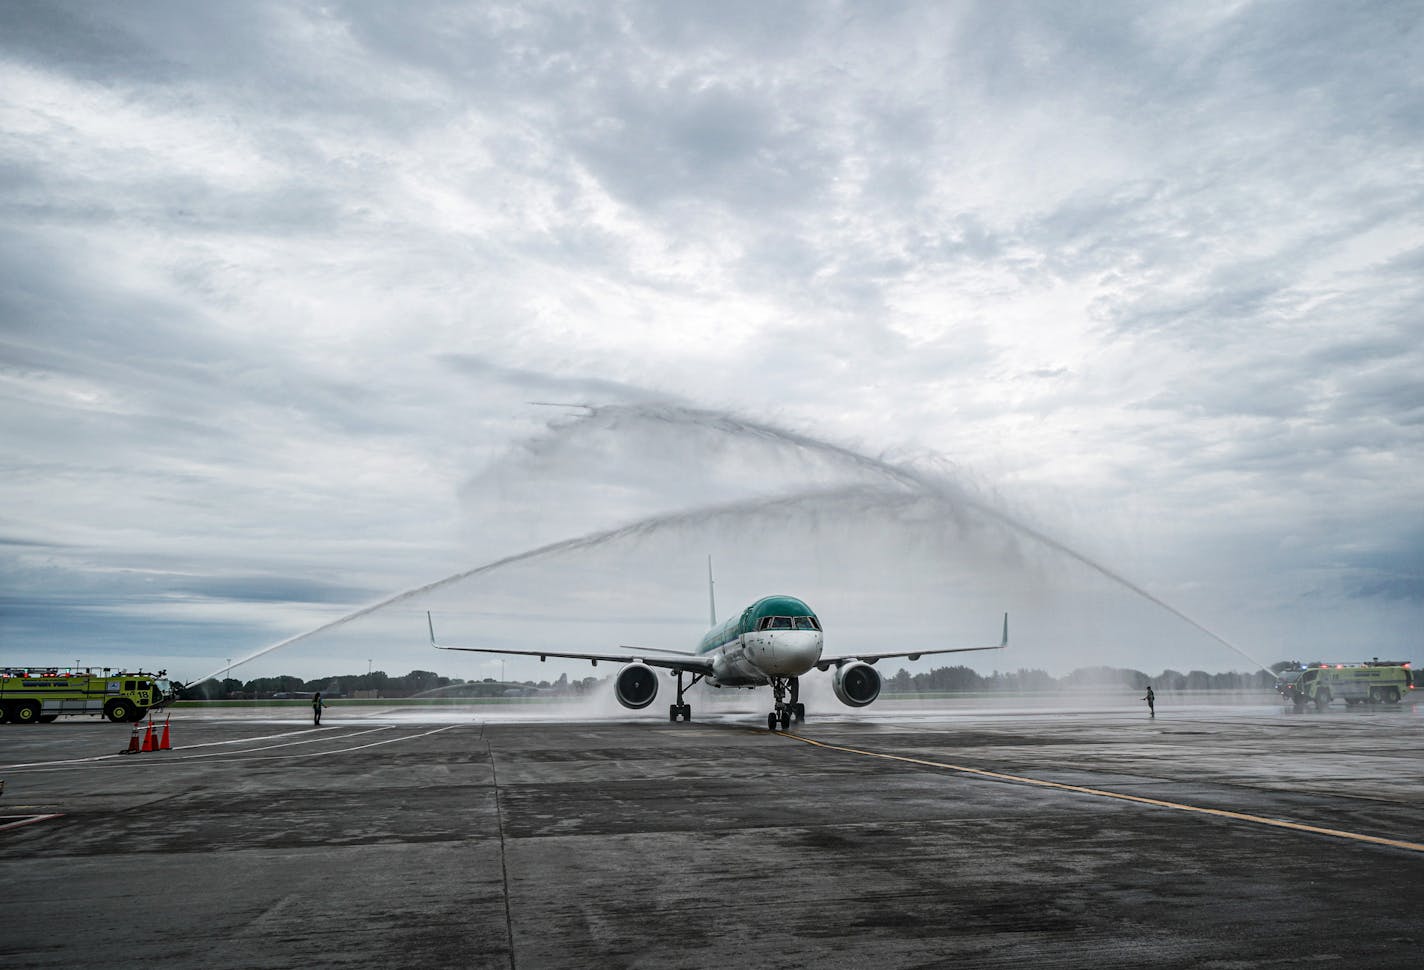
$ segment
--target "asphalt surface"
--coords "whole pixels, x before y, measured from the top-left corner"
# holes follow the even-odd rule
[[[0,726],[0,884],[0,967],[284,967],[783,967],[1418,967],[1424,964],[1424,711],[1341,711],[1295,715],[1268,704],[1175,708],[1164,698],[1154,721],[1134,706],[1008,710],[949,704],[922,710],[882,701],[870,715],[813,718],[785,736],[769,733],[753,708],[674,725],[653,715],[559,722],[492,720],[478,707],[438,712],[331,706],[319,730],[291,714],[175,712],[172,751],[119,757],[129,729],[83,718],[36,726]]]

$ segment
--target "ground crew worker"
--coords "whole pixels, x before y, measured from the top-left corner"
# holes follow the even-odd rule
[[[1155,694],[1149,683],[1146,689],[1146,693],[1143,699],[1147,702],[1151,718],[1155,720]]]
[[[314,696],[312,705],[315,726],[320,726],[323,704],[320,692],[317,692]]]

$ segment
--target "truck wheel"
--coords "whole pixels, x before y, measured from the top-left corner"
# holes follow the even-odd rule
[[[37,723],[40,715],[40,705],[32,701],[26,701],[15,704],[11,709],[11,718],[15,723],[26,724],[32,724]]]
[[[132,720],[135,712],[134,706],[125,700],[110,701],[105,710],[105,715],[111,722],[118,723]]]
[[[1399,694],[1397,688],[1391,687],[1382,691],[1381,698],[1382,702],[1388,704],[1399,704]]]

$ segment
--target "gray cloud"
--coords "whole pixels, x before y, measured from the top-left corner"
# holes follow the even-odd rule
[[[6,645],[41,650],[51,627],[122,650],[158,640],[190,655],[226,653],[541,539],[726,497],[754,484],[835,484],[838,469],[697,437],[652,437],[627,424],[548,455],[535,449],[553,416],[528,401],[677,402],[732,410],[880,452],[946,458],[1085,546],[1125,560],[1255,633],[1320,642],[1356,625],[1401,640],[1421,622],[1416,541],[1398,537],[1417,512],[1424,429],[1419,153],[1423,128],[1418,5],[717,4],[355,4],[14,3],[0,9],[0,528]]]

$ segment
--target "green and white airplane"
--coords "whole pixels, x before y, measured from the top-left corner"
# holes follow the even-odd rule
[[[805,720],[805,705],[799,701],[799,678],[814,668],[824,672],[834,666],[832,685],[835,695],[843,704],[858,708],[873,703],[881,691],[881,677],[872,667],[878,660],[902,657],[913,661],[924,655],[1004,649],[1008,644],[1008,614],[1004,614],[1002,638],[998,644],[985,647],[921,649],[836,656],[823,655],[823,627],[813,610],[802,600],[785,594],[763,597],[720,625],[716,621],[709,563],[709,599],[712,627],[692,653],[626,646],[604,653],[447,646],[436,643],[432,620],[427,612],[431,643],[436,649],[561,658],[625,663],[614,682],[615,698],[625,707],[636,710],[648,707],[656,697],[658,684],[654,668],[668,669],[677,679],[677,700],[669,707],[669,721],[691,720],[691,706],[684,701],[684,691],[700,681],[717,688],[772,687],[775,701],[767,720],[768,730],[787,729],[793,720]]]

